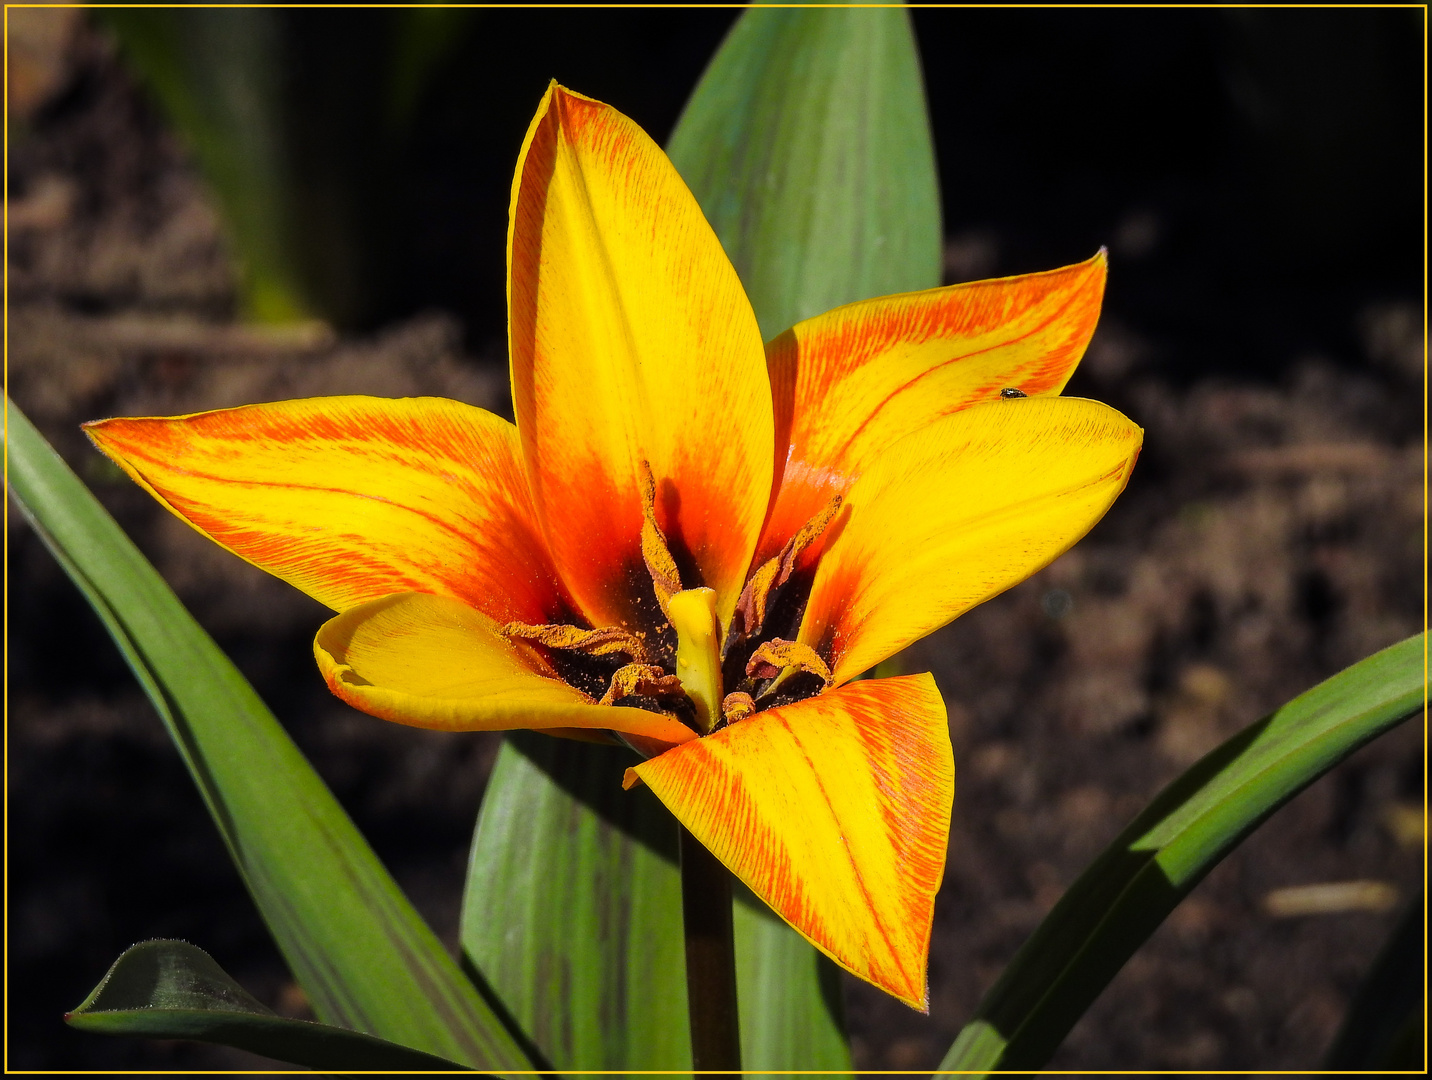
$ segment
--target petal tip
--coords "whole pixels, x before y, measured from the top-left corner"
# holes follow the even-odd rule
[[[125,426],[132,426],[130,422],[131,418],[117,417],[94,419],[82,423],[78,426],[96,446],[107,453],[106,444],[112,440],[112,429],[118,428],[122,430]]]
[[[916,960],[912,970],[908,969],[899,973],[892,985],[884,987],[889,992],[914,1010],[924,1015],[929,1015],[928,957],[930,949],[928,931],[923,946],[911,959]]]

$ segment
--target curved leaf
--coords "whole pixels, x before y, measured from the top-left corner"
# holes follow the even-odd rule
[[[263,703],[118,526],[18,409],[6,400],[7,481],[24,515],[96,611],[155,707],[188,767],[254,900],[298,981],[321,1019],[468,1064],[503,1069],[528,1069],[527,1059],[402,893],[334,797]]]
[[[1369,657],[1316,686],[1215,749],[1166,788],[1081,875],[1013,959],[941,1062],[940,1070],[1020,1070],[1040,1068],[1123,964],[1202,877],[1270,814],[1358,748],[1425,708],[1425,635],[1415,636]]]
[[[104,1034],[189,1039],[236,1047],[283,1061],[320,1069],[373,1069],[469,1071],[462,1065],[355,1031],[278,1016],[247,993],[204,951],[183,941],[157,940],[134,945],[119,957],[94,991],[64,1019],[75,1028]]]
[[[696,196],[741,277],[767,341],[798,321],[853,300],[939,286],[941,229],[938,184],[918,56],[908,14],[904,9],[832,7],[751,8],[739,18],[693,93],[670,140],[668,154]]]
[[[546,1064],[561,1070],[691,1069],[675,821],[645,788],[623,791],[620,780],[634,757],[629,751],[514,731],[503,744],[479,814],[471,853],[461,923],[464,954],[521,1028],[529,1034]]]

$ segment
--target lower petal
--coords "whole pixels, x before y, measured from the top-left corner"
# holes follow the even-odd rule
[[[930,675],[862,681],[791,705],[762,712],[637,766],[633,770],[692,833],[778,914],[837,963],[918,1009],[927,1010],[927,966],[934,898],[943,877],[954,788],[954,765],[944,705]]]
[[[333,694],[366,713],[399,723],[442,730],[575,729],[614,730],[673,745],[695,738],[695,732],[666,715],[630,707],[603,706],[555,676],[536,649],[504,638],[493,620],[457,600],[425,594],[409,593],[388,596],[350,610],[324,623],[315,640],[315,657]]]

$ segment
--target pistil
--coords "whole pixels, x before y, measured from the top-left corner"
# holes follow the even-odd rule
[[[709,734],[722,716],[722,684],[720,650],[720,628],[715,606],[716,594],[711,588],[697,588],[678,592],[670,596],[667,605],[669,619],[677,634],[676,674],[683,689],[694,705],[701,734]]]

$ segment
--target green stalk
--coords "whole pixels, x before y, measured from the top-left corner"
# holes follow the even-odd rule
[[[714,1072],[734,1078],[741,1070],[732,907],[732,883],[729,871],[685,827],[680,827],[680,857],[686,968],[693,1065],[698,1072]]]

